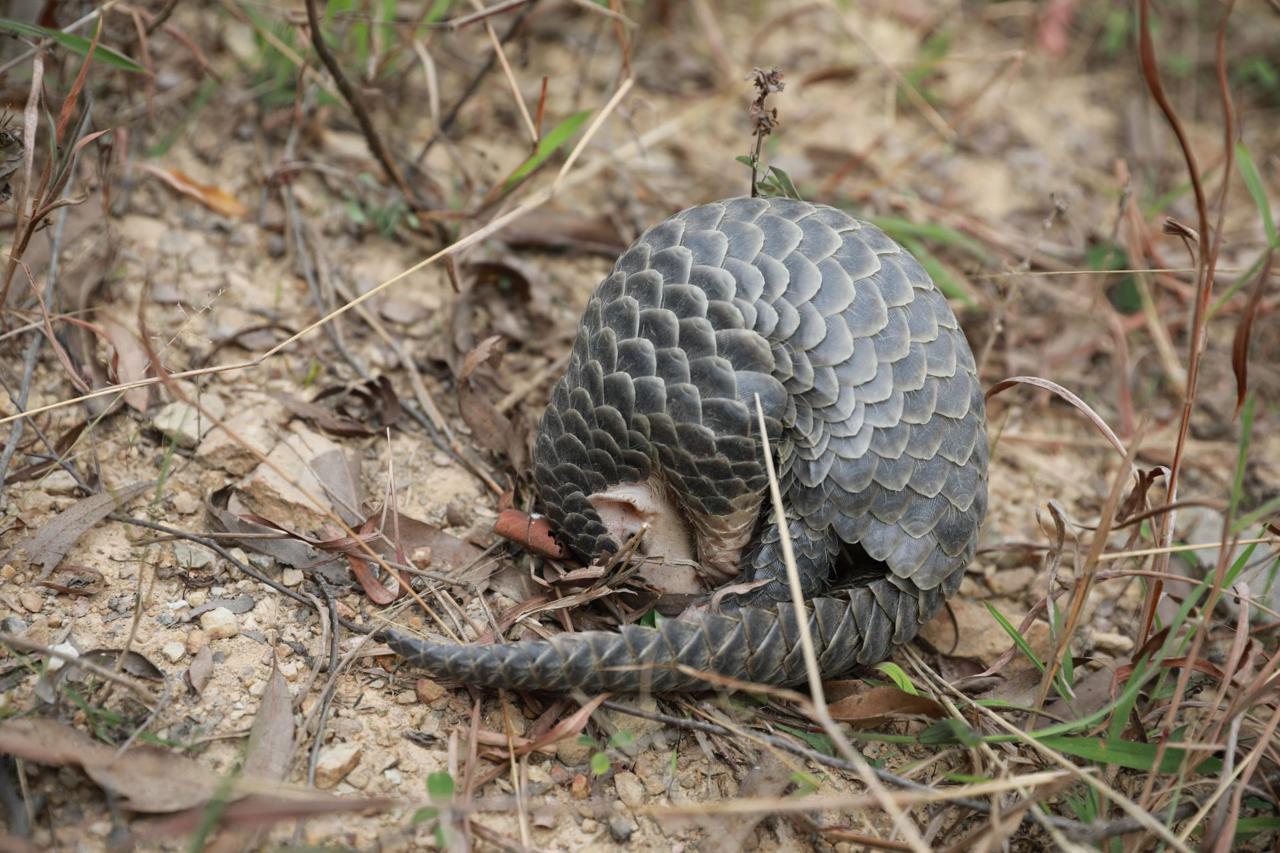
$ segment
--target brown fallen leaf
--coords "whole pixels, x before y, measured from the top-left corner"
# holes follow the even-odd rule
[[[115,382],[123,384],[147,379],[151,366],[150,359],[138,336],[119,321],[111,317],[102,317],[93,328],[108,344],[111,350],[111,361],[109,367],[109,375]],[[136,387],[122,392],[125,403],[138,412],[145,413],[148,407],[151,392],[149,387]]]
[[[909,693],[895,686],[883,686],[867,687],[859,682],[837,682],[829,688],[829,696],[840,697],[829,703],[829,712],[834,720],[866,727],[878,725],[893,717],[910,716],[924,716],[934,719],[940,719],[946,716],[946,711],[937,701],[927,696]]]
[[[274,392],[270,395],[281,402],[289,412],[295,416],[311,422],[322,431],[342,437],[360,437],[378,434],[376,430],[351,418],[339,415],[325,407],[313,402],[309,402],[287,394]]]
[[[506,455],[513,467],[519,470],[525,467],[527,453],[523,437],[518,435],[509,418],[500,411],[475,380],[477,371],[482,367],[497,369],[502,355],[502,337],[491,336],[480,343],[465,356],[459,376],[458,389],[459,410],[477,442],[487,449]]]
[[[308,541],[278,527],[259,524],[241,517],[227,508],[234,488],[228,487],[210,494],[206,500],[206,512],[221,531],[234,535],[227,540],[249,551],[270,556],[283,564],[306,572],[319,574],[332,584],[344,582],[346,570],[338,555],[326,553]],[[274,534],[277,538],[270,538],[268,534]]]
[[[375,432],[380,433],[397,422],[402,412],[399,399],[389,378],[383,374],[374,379],[328,387],[316,394],[312,402],[318,404],[325,401],[339,415],[363,424],[368,424]]]
[[[244,765],[244,774],[272,781],[282,781],[286,776],[293,756],[294,720],[291,695],[285,678],[273,653],[271,673],[250,733]]]
[[[10,473],[4,480],[4,485],[9,485],[19,482],[29,481],[37,478],[58,465],[58,461],[52,459],[22,467]],[[73,447],[87,425],[87,421],[81,421],[58,437],[54,444],[54,451],[57,456],[62,457]]]
[[[80,654],[75,661],[68,661],[60,667],[47,669],[41,673],[35,688],[36,695],[43,701],[51,704],[57,701],[57,693],[63,682],[82,683],[94,677],[81,663],[107,671],[115,670],[119,661],[119,671],[143,680],[161,682],[165,680],[165,673],[143,655],[133,650],[124,651],[117,649],[93,649]]]
[[[398,805],[396,800],[383,797],[357,798],[336,796],[313,791],[304,795],[286,796],[271,794],[251,794],[225,807],[221,813],[221,825],[236,827],[269,827],[275,823],[342,814],[376,813]],[[191,836],[208,817],[205,807],[198,807],[163,818],[144,822],[133,837],[136,841],[147,842],[174,836]]]
[[[271,674],[250,732],[243,769],[246,776],[270,782],[283,782],[286,776],[294,754],[294,723],[292,700],[286,680],[278,667],[278,662],[273,652]],[[241,825],[217,839],[209,851],[239,851],[259,848],[261,827]]]
[[[487,576],[493,567],[478,565],[484,551],[476,545],[448,534],[437,526],[394,511],[387,511],[384,519],[382,510],[374,510],[368,518],[379,522],[381,535],[372,545],[385,559],[395,560],[397,552],[410,556],[426,548],[430,549],[432,571],[454,574],[461,583],[475,583]]]
[[[213,663],[212,651],[208,645],[203,645],[195,655],[190,666],[183,677],[192,693],[200,694],[212,675]]]
[[[348,525],[359,522],[363,500],[359,464],[355,458],[342,449],[333,449],[313,457],[310,462],[310,469],[322,487],[334,510]]]
[[[461,356],[475,348],[477,330],[491,330],[509,339],[541,349],[548,343],[545,330],[551,328],[550,291],[538,268],[510,255],[504,257],[470,261],[459,267],[464,285],[455,302],[450,322],[452,349],[448,361],[456,377],[461,371]]]
[[[627,244],[613,223],[599,217],[559,211],[552,211],[544,208],[530,213],[505,228],[501,235],[501,240],[509,246],[567,250],[600,255],[612,260],[624,251]]]
[[[234,195],[219,187],[198,182],[179,170],[160,167],[153,164],[142,163],[138,166],[144,171],[159,178],[173,189],[198,201],[217,213],[230,218],[245,218],[248,214],[248,210]]]
[[[18,543],[5,556],[5,560],[19,550],[26,552],[28,561],[43,567],[39,580],[45,580],[61,562],[63,558],[85,532],[115,510],[151,487],[153,483],[139,482],[113,490],[104,491],[78,501],[40,526]]]
[[[125,806],[131,810],[149,813],[167,813],[189,808],[205,803],[214,795],[220,783],[216,775],[192,759],[156,747],[144,746],[131,748],[118,756],[116,749],[93,739],[79,730],[52,719],[31,717],[0,722],[0,752],[40,764],[58,766],[79,766],[99,785],[123,798]]]

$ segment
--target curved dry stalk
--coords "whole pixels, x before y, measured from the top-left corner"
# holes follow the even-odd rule
[[[873,802],[883,808],[912,849],[919,851],[928,851],[929,847],[890,793],[880,783],[863,757],[855,751],[830,714],[825,698],[820,670],[808,620],[804,618],[805,602],[769,441],[766,424],[760,397],[756,393],[755,404],[764,458],[770,486],[770,493],[777,524],[796,620],[799,630],[812,704],[811,711],[826,733],[845,757],[853,764],[856,773],[871,793]]]

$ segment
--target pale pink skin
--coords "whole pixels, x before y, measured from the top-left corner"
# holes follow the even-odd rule
[[[646,481],[616,485],[588,496],[613,540],[621,545],[634,536],[644,533],[637,552],[647,557],[638,573],[652,584],[667,593],[698,594],[736,577],[742,549],[749,539],[759,505],[758,501],[728,516],[711,519],[691,514],[677,504],[664,484],[655,476]]]

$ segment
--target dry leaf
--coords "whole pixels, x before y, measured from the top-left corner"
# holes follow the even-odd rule
[[[292,700],[286,680],[278,667],[278,663],[273,652],[271,673],[250,733],[244,765],[245,775],[273,781],[284,781],[293,755],[294,720],[292,706]]]
[[[141,381],[149,377],[150,360],[139,338],[120,322],[110,317],[102,317],[94,328],[104,338],[112,350],[110,368],[110,375],[118,383],[124,384]],[[122,392],[125,403],[138,412],[145,413],[148,407],[150,396],[150,387],[136,387]]]
[[[81,500],[40,526],[6,554],[6,558],[17,550],[25,550],[29,561],[42,567],[41,580],[47,578],[58,565],[80,536],[112,512],[152,486],[152,483],[135,483],[113,491],[104,491]]]
[[[10,473],[4,480],[4,485],[36,479],[59,464],[56,460],[47,460],[22,467]],[[87,421],[81,421],[59,436],[54,445],[54,451],[60,458],[68,452],[74,445],[87,425]]]
[[[251,794],[225,807],[221,812],[221,825],[235,827],[268,827],[277,822],[302,820],[311,817],[326,817],[338,814],[364,814],[382,811],[397,805],[397,801],[381,797],[364,798],[342,797],[312,791],[305,796],[292,797],[261,794]],[[135,836],[137,840],[145,842],[173,836],[191,836],[208,817],[204,808],[197,808],[145,823]]]
[[[336,514],[347,524],[356,524],[360,519],[361,505],[363,501],[360,480],[359,463],[340,448],[319,454],[311,459],[310,466],[312,472],[322,487]]]
[[[96,783],[123,798],[125,806],[135,812],[164,813],[190,808],[207,802],[216,792],[220,780],[206,768],[185,756],[154,747],[134,747],[117,756],[117,750],[93,739],[79,730],[55,720],[40,718],[9,719],[0,724],[0,752],[41,764],[57,766],[80,766]]]
[[[863,726],[876,726],[895,716],[914,715],[940,719],[946,716],[945,709],[935,700],[926,696],[908,693],[895,686],[879,686],[867,688],[855,689],[830,703],[829,710],[833,719]],[[832,690],[831,695],[839,695],[842,691]]]
[[[627,244],[611,221],[599,217],[549,210],[542,208],[531,212],[505,228],[502,233],[502,239],[507,245],[545,249],[571,250],[576,253],[597,254],[613,260],[626,249]]]
[[[167,169],[143,162],[139,168],[159,178],[175,190],[196,200],[215,212],[230,218],[245,218],[248,214],[247,208],[234,196],[222,188],[197,182],[179,170]]]
[[[381,537],[371,543],[375,551],[380,552],[385,559],[395,560],[397,552],[410,556],[428,547],[432,554],[431,566],[433,571],[454,574],[461,583],[475,583],[487,576],[491,568],[478,565],[484,552],[479,547],[446,533],[437,526],[400,513],[388,511],[384,522],[382,511],[378,510],[370,514],[370,519],[381,522]]]
[[[55,590],[59,594],[90,597],[102,591],[105,586],[105,578],[99,571],[86,566],[62,565],[55,570],[49,580],[40,581],[39,585]]]
[[[465,356],[460,372],[458,387],[458,400],[460,412],[478,443],[487,449],[506,454],[512,466],[518,470],[523,469],[527,461],[526,444],[513,428],[511,420],[501,413],[476,382],[476,371],[485,365],[496,369],[502,357],[502,337],[491,336],[480,343]]]
[[[205,504],[206,512],[221,530],[229,533],[243,535],[243,539],[231,538],[227,541],[238,545],[246,550],[267,555],[286,565],[311,573],[320,574],[331,583],[342,583],[345,579],[345,567],[341,564],[337,555],[328,554],[304,540],[278,528],[258,524],[242,518],[227,508],[233,489],[229,487],[210,494]],[[263,534],[274,534],[280,538],[269,538]]]
[[[212,652],[208,645],[204,645],[199,649],[185,675],[185,679],[191,691],[196,694],[201,693],[212,674],[213,664]]]

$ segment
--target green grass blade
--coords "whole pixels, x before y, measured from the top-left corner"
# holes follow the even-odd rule
[[[508,189],[521,181],[539,167],[553,154],[572,138],[581,126],[592,114],[592,110],[584,110],[571,115],[542,137],[532,155],[517,168],[507,180],[504,188]]]
[[[988,602],[983,602],[990,614],[1008,635],[1017,647],[1033,664],[1042,674],[1045,670],[1045,664],[1041,661],[1025,639],[1006,617],[1002,615],[998,609]]]
[[[0,18],[0,29],[35,38],[47,38],[66,49],[83,56],[88,55],[92,40],[81,36],[6,18]],[[123,54],[99,42],[94,51],[94,56],[105,64],[135,73],[147,73],[145,68]]]
[[[947,226],[931,223],[918,223],[896,217],[882,217],[870,217],[871,222],[879,227],[896,240],[902,242],[907,239],[925,240],[937,244],[951,247],[964,252],[984,263],[993,263],[992,257],[983,244],[968,235]]]
[[[1268,241],[1271,246],[1280,246],[1280,240],[1263,184],[1249,151],[1242,141],[1236,144],[1236,161],[1242,178],[1260,213]]]
[[[1171,746],[1165,748],[1158,771],[1155,767],[1155,760],[1158,749],[1158,744],[1091,737],[1052,736],[1038,739],[1041,744],[1056,751],[1103,765],[1115,765],[1136,770],[1166,774],[1177,773],[1187,751]],[[1217,773],[1221,768],[1221,760],[1208,758],[1197,767],[1197,773]]]

